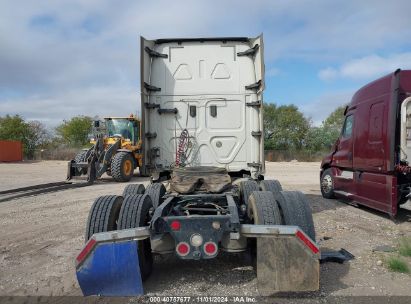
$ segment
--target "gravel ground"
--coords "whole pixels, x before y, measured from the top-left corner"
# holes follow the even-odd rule
[[[0,203],[0,296],[9,295],[81,295],[80,290],[75,279],[74,260],[84,243],[85,224],[90,206],[96,197],[107,194],[121,194],[125,184],[107,182],[103,182],[89,187],[58,192]],[[385,259],[394,253],[374,252],[374,248],[380,245],[395,246],[402,236],[411,236],[411,208],[402,211],[398,220],[394,222],[383,214],[364,208],[357,208],[335,200],[327,200],[320,197],[318,175],[320,163],[307,163],[291,162],[287,163],[267,163],[267,171],[266,178],[278,178],[286,190],[299,190],[304,192],[310,197],[318,239],[322,248],[337,249],[344,248],[355,255],[355,260],[342,264],[327,263],[321,265],[321,289],[313,296],[388,295],[411,295],[411,275],[390,272],[386,267]],[[205,261],[182,261],[172,256],[161,258],[156,257],[153,274],[144,285],[147,295],[258,295],[256,284],[256,275],[249,258],[246,254],[230,255],[221,253],[216,259]],[[0,190],[56,181],[65,180],[66,162],[49,161],[12,164],[0,164]],[[149,183],[148,178],[134,177],[133,182]],[[411,259],[405,259],[411,265]]]

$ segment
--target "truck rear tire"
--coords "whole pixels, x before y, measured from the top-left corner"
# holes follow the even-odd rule
[[[249,198],[248,205],[248,215],[249,219],[253,221],[254,224],[261,225],[281,225],[282,221],[281,214],[279,208],[272,192],[268,191],[259,191],[257,192],[252,192]]]
[[[281,191],[283,191],[282,187],[279,181],[277,180],[261,180],[259,184],[261,191],[269,191],[273,193],[275,195]]]
[[[166,189],[162,183],[153,183],[149,185],[148,185],[145,191],[145,194],[148,194],[150,197],[153,205],[155,209],[163,203],[163,196],[165,195],[166,191]]]
[[[117,221],[123,201],[122,196],[110,195],[99,197],[95,200],[90,210],[87,222],[85,238],[86,243],[91,237],[95,233],[97,233],[110,231],[117,230]]]
[[[152,216],[153,206],[150,197],[146,194],[142,195],[128,195],[124,200],[121,209],[118,221],[118,226],[120,230],[148,226]],[[153,261],[150,238],[138,241],[138,254],[141,277],[143,281],[147,279],[152,271]]]
[[[123,191],[123,197],[130,195],[144,194],[145,190],[145,186],[142,184],[130,184],[125,187]]]
[[[252,192],[261,190],[257,182],[253,180],[246,180],[248,181],[243,181],[239,184],[240,192],[241,204],[248,206],[248,201],[250,196]]]
[[[331,169],[327,169],[322,173],[320,183],[321,191],[322,195],[324,198],[331,199],[335,197],[334,190],[334,180]]]
[[[285,225],[293,225],[298,226],[315,242],[315,231],[311,209],[308,201],[304,194],[298,191],[282,191],[275,197],[279,207],[282,214],[283,220]]]
[[[130,153],[126,152],[117,152],[112,159],[111,164],[111,172],[112,176],[116,181],[120,182],[124,182],[128,181],[133,177],[134,171],[134,161]]]

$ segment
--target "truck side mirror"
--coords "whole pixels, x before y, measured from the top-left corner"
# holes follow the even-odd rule
[[[344,115],[345,116],[349,108],[349,106],[347,105],[344,110],[343,116]]]
[[[94,126],[95,128],[99,128],[100,126],[100,121],[96,120],[95,122],[94,120]]]

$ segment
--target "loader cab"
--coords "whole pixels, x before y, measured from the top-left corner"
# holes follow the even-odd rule
[[[140,138],[140,121],[135,118],[130,116],[126,118],[105,118],[106,127],[107,131],[107,137],[115,137],[120,136],[124,138],[125,140],[129,140],[134,146],[139,142]]]

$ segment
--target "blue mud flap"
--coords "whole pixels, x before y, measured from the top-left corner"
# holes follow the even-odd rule
[[[78,281],[84,296],[94,295],[109,296],[134,296],[143,295],[143,287],[140,272],[136,241],[132,240],[128,241],[98,243],[82,263],[77,267],[76,272]]]

